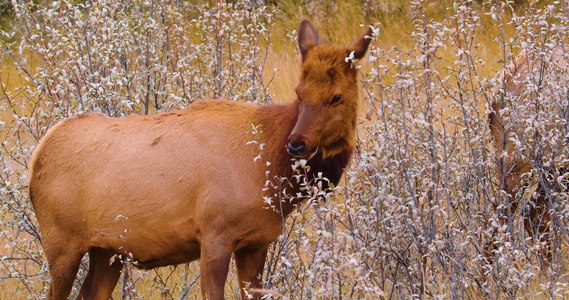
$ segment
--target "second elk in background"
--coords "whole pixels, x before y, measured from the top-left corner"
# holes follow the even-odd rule
[[[547,48],[531,51],[525,50],[498,76],[497,89],[489,118],[491,132],[494,142],[497,180],[508,198],[502,203],[510,222],[518,215],[522,215],[526,233],[540,244],[541,256],[547,264],[552,261],[551,244],[553,240],[554,228],[562,228],[556,213],[567,186],[567,180],[564,175],[567,163],[567,145],[568,83],[564,81],[568,68],[567,53],[563,47],[559,46],[551,49]]]

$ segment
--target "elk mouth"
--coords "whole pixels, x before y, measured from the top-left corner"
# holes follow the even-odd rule
[[[315,147],[312,152],[309,156],[307,160],[310,160],[311,159],[318,153],[319,147]]]
[[[319,147],[314,147],[311,152],[307,155],[306,150],[303,142],[301,146],[294,146],[293,144],[289,143],[287,146],[287,152],[292,156],[295,158],[300,159],[304,159],[309,160],[313,158],[318,152],[319,151]]]

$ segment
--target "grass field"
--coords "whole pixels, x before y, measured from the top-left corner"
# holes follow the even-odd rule
[[[27,162],[38,140],[58,121],[83,112],[98,111],[113,116],[150,113],[182,108],[196,99],[221,97],[260,104],[289,103],[294,100],[300,62],[295,37],[300,18],[312,19],[325,43],[349,45],[371,25],[377,33],[360,70],[361,107],[356,150],[340,185],[327,201],[305,203],[288,218],[282,236],[272,245],[264,271],[268,299],[569,299],[568,259],[569,209],[566,174],[569,150],[564,142],[568,137],[569,73],[546,59],[554,46],[569,44],[569,11],[566,1],[411,1],[407,0],[265,1],[210,1],[206,3],[159,1],[129,3],[108,0],[95,2],[15,2],[4,12],[0,42],[0,197],[0,299],[45,298],[50,280],[27,190]],[[500,90],[499,72],[524,50],[541,65],[523,85],[519,94],[528,97],[522,106],[509,103],[505,108],[524,134],[510,136],[519,154],[534,163],[532,171],[523,176],[527,187],[546,180],[553,219],[550,224],[551,256],[548,264],[542,257],[547,246],[524,231],[524,209],[511,210],[512,203],[529,198],[520,196],[513,200],[501,190],[488,124],[489,106]],[[147,271],[126,267],[112,298],[116,299],[200,299],[198,263]],[[238,285],[233,265],[226,286],[226,299],[238,298]],[[85,258],[72,294],[76,295],[88,263]],[[528,111],[522,118],[514,114],[519,107]]]

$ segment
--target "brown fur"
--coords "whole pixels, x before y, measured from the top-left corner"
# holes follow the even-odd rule
[[[532,70],[539,69],[546,75],[552,72],[551,67],[543,68],[540,61],[531,61],[524,50],[510,65],[506,70],[499,75],[499,84],[504,83],[504,94],[513,96],[513,98],[507,98],[501,97],[502,93],[497,93],[497,97],[491,104],[492,111],[489,115],[489,122],[496,152],[497,166],[496,170],[502,189],[508,194],[510,201],[509,206],[511,215],[515,215],[520,209],[524,211],[524,226],[527,232],[531,237],[538,238],[549,243],[548,231],[551,219],[549,210],[550,204],[540,183],[529,183],[522,180],[523,175],[531,171],[532,167],[530,162],[521,157],[516,145],[507,138],[513,133],[519,134],[516,125],[505,118],[499,112],[506,106],[519,106],[528,94],[523,90],[524,86],[518,82],[523,82]],[[550,63],[558,68],[567,68],[568,63],[563,57],[564,50],[560,47],[556,47],[552,52],[550,58]],[[518,119],[524,118],[524,110],[518,110]],[[504,99],[511,99],[512,103],[506,103]],[[522,194],[523,189],[527,189],[523,198]]]
[[[89,271],[81,289],[79,299],[108,299],[120,275],[123,263],[117,258],[111,259],[116,254],[131,258],[137,267],[146,269],[200,260],[202,294],[204,299],[222,299],[231,255],[235,255],[239,281],[243,290],[249,282],[251,290],[263,287],[261,278],[268,246],[282,233],[282,219],[292,211],[294,203],[283,203],[283,212],[268,209],[263,197],[272,197],[276,193],[273,189],[264,190],[267,175],[288,178],[293,177],[292,156],[286,151],[289,141],[304,142],[307,148],[294,156],[309,159],[309,180],[314,180],[318,171],[337,184],[350,158],[355,142],[355,129],[359,100],[356,70],[343,60],[354,50],[358,59],[364,57],[370,42],[369,29],[349,48],[319,45],[316,32],[310,21],[304,20],[300,24],[299,39],[303,62],[297,92],[299,99],[287,106],[259,106],[225,100],[197,101],[180,111],[146,116],[133,115],[125,118],[111,118],[98,114],[85,114],[61,122],[49,130],[33,153],[29,176],[30,194],[42,234],[42,242],[48,262],[52,283],[48,299],[67,299],[82,257],[87,251],[90,256]],[[300,187],[293,180],[289,194],[296,195]],[[251,132],[252,125],[259,126],[260,136],[254,136]],[[264,149],[246,143],[253,140],[265,144]],[[329,104],[334,95],[342,95],[339,103]],[[262,161],[253,161],[261,153]]]

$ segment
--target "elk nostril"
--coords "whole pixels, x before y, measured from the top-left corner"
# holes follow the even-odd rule
[[[292,143],[288,143],[287,148],[288,152],[292,155],[299,156],[303,154],[305,149],[305,143],[303,142],[296,144],[296,145]]]

